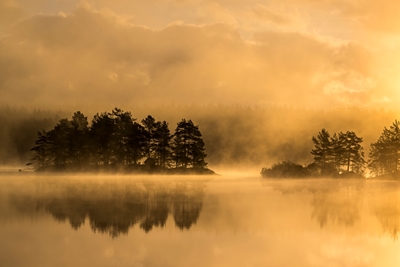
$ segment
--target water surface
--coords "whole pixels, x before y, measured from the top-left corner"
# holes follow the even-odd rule
[[[238,177],[224,176],[201,179],[197,177],[172,177],[84,176],[17,174],[3,173],[0,177],[0,266],[203,266],[399,266],[400,262],[398,237],[400,229],[400,183],[389,181],[320,179],[316,180],[263,180],[255,176]]]

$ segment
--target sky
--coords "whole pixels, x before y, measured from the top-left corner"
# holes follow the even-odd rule
[[[232,104],[266,106],[271,105],[288,105],[307,108],[333,108],[345,106],[359,106],[365,108],[397,108],[400,103],[400,2],[393,0],[378,1],[370,0],[151,0],[144,1],[128,0],[0,0],[0,104],[12,106],[26,106],[35,108],[109,104],[113,106],[130,105]]]

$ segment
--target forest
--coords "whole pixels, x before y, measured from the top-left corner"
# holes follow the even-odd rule
[[[174,134],[170,133],[169,126],[166,121],[156,121],[150,114],[138,123],[131,113],[115,107],[111,112],[97,113],[93,118],[90,125],[87,118],[79,111],[74,113],[71,120],[65,118],[59,120],[55,127],[48,131],[43,130],[38,132],[38,137],[32,150],[34,155],[29,165],[34,165],[36,170],[43,171],[130,171],[153,173],[173,169],[187,174],[190,168],[195,174],[212,174],[213,172],[207,169],[205,146],[199,127],[193,124],[191,120],[182,119],[177,125]]]

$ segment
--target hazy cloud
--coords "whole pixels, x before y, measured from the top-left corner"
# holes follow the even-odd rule
[[[326,103],[332,106],[358,104],[368,106],[376,104],[376,99],[393,99],[395,85],[388,81],[388,76],[400,69],[395,64],[386,72],[386,61],[378,58],[384,56],[380,50],[371,48],[359,42],[327,38],[318,34],[292,30],[290,25],[299,20],[283,9],[250,1],[242,13],[236,9],[245,4],[239,1],[211,3],[207,1],[165,2],[167,6],[176,5],[181,12],[186,6],[200,5],[193,12],[194,16],[206,24],[189,24],[184,19],[179,22],[169,21],[168,25],[159,29],[137,22],[141,17],[138,12],[121,14],[116,11],[123,1],[118,1],[106,8],[106,1],[93,1],[93,3],[81,2],[74,11],[58,10],[51,15],[41,14],[32,16],[9,29],[9,35],[0,40],[0,84],[3,103],[19,103],[25,105],[51,105],[96,103],[133,104],[139,103],[152,104],[190,103],[203,104],[214,103],[269,104],[273,103],[312,107],[326,107]],[[289,25],[283,31],[261,30],[250,39],[243,37],[242,20],[249,16],[248,10],[255,12],[255,20],[262,18],[270,24]],[[160,2],[153,0],[146,6],[135,1],[126,6],[141,6],[142,10]],[[304,0],[303,5],[315,4]],[[326,5],[332,5],[334,1],[327,1]],[[60,6],[65,6],[66,2],[59,2]],[[340,2],[337,7],[342,10]]]
[[[290,18],[289,18],[284,14],[280,14],[280,13],[270,9],[268,7],[261,5],[257,5],[257,6],[253,8],[253,10],[256,16],[263,20],[272,22],[278,24],[287,24],[291,22]]]
[[[17,22],[21,19],[26,15],[23,9],[13,0],[0,0],[0,36],[1,38],[1,34],[5,34],[3,31],[7,30],[10,26]]]

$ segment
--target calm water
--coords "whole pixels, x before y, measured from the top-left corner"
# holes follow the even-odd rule
[[[83,177],[61,176],[38,176],[26,173],[12,174],[3,173],[0,177],[0,266],[200,266],[377,266],[400,266],[400,244],[398,238],[400,230],[400,183],[388,181],[330,180],[280,180],[264,181],[257,177],[233,177],[225,176],[201,180],[191,177],[115,177],[89,176]]]

